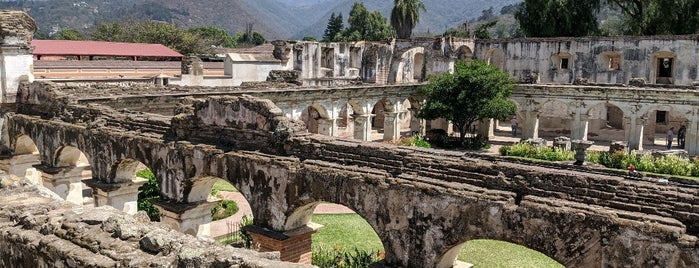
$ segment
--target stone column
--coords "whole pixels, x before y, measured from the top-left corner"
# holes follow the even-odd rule
[[[41,176],[39,172],[33,166],[41,163],[39,154],[21,154],[19,155],[6,155],[0,156],[0,169],[10,174],[20,177],[26,177],[31,181],[35,183],[41,183]]]
[[[65,200],[70,203],[78,205],[84,205],[82,193],[83,192],[82,181],[84,177],[84,173],[90,171],[90,166],[51,167],[43,165],[40,165],[35,168],[42,173],[42,178],[43,186],[51,190]]]
[[[495,120],[493,119],[485,119],[487,120],[483,120],[479,121],[478,135],[482,137],[486,137],[489,139],[493,139],[495,136],[494,132],[495,126]]]
[[[685,146],[685,151],[686,149],[689,155],[695,155],[699,154],[699,114],[696,110],[694,114],[690,119],[687,127]]]
[[[633,116],[624,118],[625,130],[625,136],[628,143],[629,150],[643,150],[643,139],[644,125],[646,120],[643,118],[639,118]]]
[[[401,135],[400,134],[401,125],[400,124],[400,112],[384,112],[384,135],[383,139],[386,141],[394,141],[400,139]]]
[[[354,114],[354,125],[355,123],[354,132],[354,138],[359,140],[366,141],[371,141],[371,130],[372,132],[371,123],[371,119],[373,115],[369,114]]]
[[[538,111],[523,111],[524,117],[524,121],[522,125],[522,139],[538,139],[538,130],[539,118]]]
[[[212,220],[211,211],[219,202],[210,202],[206,201],[190,203],[175,203],[162,200],[156,200],[152,202],[155,207],[159,209],[161,222],[176,230],[178,230],[184,233],[200,237],[206,237],[210,236],[210,224]]]
[[[148,180],[143,178],[135,177],[133,181],[129,182],[113,183],[106,183],[95,179],[91,179],[84,182],[93,189],[93,195],[95,206],[98,207],[108,205],[132,215],[136,213],[138,209],[137,205],[139,189],[138,188],[145,184]]]
[[[312,242],[311,235],[324,226],[315,223],[311,223],[300,228],[282,233],[266,229],[253,225],[243,227],[252,236],[255,249],[261,252],[267,252],[280,251],[280,261],[294,262],[305,264],[311,264],[312,260]]]
[[[338,136],[338,133],[337,118],[332,118],[328,119],[322,118],[318,120],[318,128],[319,134],[329,136]]]
[[[587,140],[587,136],[589,123],[589,115],[577,113],[573,114],[573,121],[571,129],[571,140]]]

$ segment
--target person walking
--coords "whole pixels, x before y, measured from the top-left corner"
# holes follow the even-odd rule
[[[671,149],[672,141],[673,143],[674,131],[674,127],[672,127],[668,130],[666,139],[667,139],[666,143],[666,147],[668,150]]]
[[[516,116],[513,116],[511,120],[512,136],[515,137],[517,136],[517,132],[518,122],[516,118]]]
[[[682,124],[678,130],[677,136],[678,146],[680,149],[684,149],[685,147],[686,128],[684,124]]]

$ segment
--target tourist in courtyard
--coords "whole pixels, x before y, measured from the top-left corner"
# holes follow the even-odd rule
[[[511,120],[512,136],[515,137],[517,136],[517,132],[518,122],[516,118],[516,116],[513,116]]]
[[[682,124],[678,130],[677,136],[678,142],[678,147],[682,149],[686,148],[685,147],[685,144],[686,128],[684,124]]]
[[[671,147],[673,141],[674,133],[674,127],[672,127],[668,130],[667,135],[666,147],[668,150],[672,148]]]

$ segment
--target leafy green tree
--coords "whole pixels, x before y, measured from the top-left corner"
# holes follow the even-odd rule
[[[640,35],[679,34],[693,34],[699,32],[699,0],[608,0],[609,3],[620,9],[624,16],[624,20],[629,30],[628,34]]]
[[[581,36],[598,34],[598,23],[596,15],[600,8],[600,0],[525,0],[521,8],[515,12],[515,17],[519,22],[523,33],[529,37]]]
[[[52,39],[57,40],[83,40],[85,39],[83,35],[78,31],[74,29],[65,29],[58,32],[52,36]]]
[[[246,46],[256,46],[264,44],[266,40],[262,34],[253,30],[254,23],[247,23],[245,32],[241,32],[237,33],[234,37],[239,45]]]
[[[237,41],[228,32],[223,29],[217,27],[211,26],[200,26],[202,27],[197,27],[186,30],[202,38],[207,45],[212,46],[231,48],[237,47]]]
[[[330,18],[327,26],[324,33],[322,41],[325,42],[332,42],[339,38],[343,30],[344,26],[342,13],[336,16],[333,11]]]
[[[490,39],[491,37],[489,30],[491,27],[495,26],[498,21],[494,20],[480,25],[474,30],[474,36],[479,39]]]
[[[133,34],[129,32],[125,25],[118,23],[101,23],[92,31],[90,35],[92,40],[100,41],[115,42],[128,42],[133,39]]]
[[[336,41],[358,41],[360,40],[375,41],[387,39],[393,37],[395,34],[394,30],[388,25],[385,17],[383,17],[379,11],[369,12],[363,4],[359,2],[355,2],[349,14],[348,23],[348,27],[343,32],[342,39]]]
[[[146,43],[161,44],[166,46],[185,55],[198,54],[207,54],[209,50],[209,46],[205,43],[205,40],[198,35],[178,27],[174,24],[150,21],[133,21],[135,22],[117,23],[104,23],[99,25],[91,34],[92,39],[100,41],[121,42]]]
[[[160,212],[156,207],[152,205],[152,200],[160,198],[160,186],[151,170],[149,169],[144,169],[137,172],[136,176],[139,177],[148,179],[148,182],[141,186],[138,193],[137,207],[139,211],[143,210],[147,213],[151,221],[160,221]]]
[[[471,124],[479,120],[493,118],[503,119],[516,111],[516,105],[509,99],[512,94],[514,86],[514,80],[496,67],[479,60],[475,60],[469,63],[458,61],[454,73],[447,73],[429,80],[428,84],[420,88],[421,93],[427,97],[426,103],[418,113],[418,117],[430,120],[441,118],[449,120],[460,133],[461,142],[465,141],[465,136]]]
[[[398,38],[407,39],[411,37],[413,30],[419,21],[420,10],[426,11],[426,8],[424,4],[421,0],[394,0],[394,6],[391,13],[390,19],[391,25],[396,32]]]

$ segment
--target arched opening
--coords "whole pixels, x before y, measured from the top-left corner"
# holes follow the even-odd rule
[[[423,53],[416,53],[413,60],[413,70],[412,68],[413,75],[413,79],[415,82],[419,82],[423,81],[424,75],[424,66],[425,62],[424,55]]]
[[[372,113],[373,115],[371,124],[372,128],[372,140],[383,140],[384,127],[385,123],[385,113],[393,109],[393,104],[386,99],[380,99],[374,106]]]
[[[305,109],[301,115],[300,120],[304,122],[305,123],[309,133],[314,133],[319,134],[320,132],[319,131],[320,119],[322,119],[321,112],[314,106],[310,106]]]
[[[137,201],[137,211],[144,211],[152,221],[160,221],[160,212],[158,208],[154,206],[152,202],[160,198],[161,196],[161,189],[160,184],[152,170],[143,165],[138,165],[136,173],[134,175],[138,178],[146,180],[146,182],[138,188]]]
[[[502,49],[498,48],[492,48],[486,53],[486,57],[485,58],[487,63],[498,67],[502,70],[504,71],[505,69],[505,64],[506,60],[504,51]]]
[[[19,177],[24,177],[35,183],[41,183],[41,173],[36,170],[37,169],[32,166],[41,163],[40,156],[38,148],[32,139],[27,135],[21,135],[16,140],[14,146],[12,160],[5,165],[2,170],[6,170],[11,174],[15,175]],[[0,164],[5,164],[4,160]]]
[[[426,121],[421,119],[417,116],[421,107],[420,102],[416,99],[410,96],[405,102],[406,107],[408,111],[408,116],[407,114],[406,118],[407,123],[403,124],[408,126],[410,132],[414,134],[417,133],[418,135],[421,131],[426,130]]]
[[[81,150],[76,147],[70,146],[64,146],[56,151],[52,166],[62,168],[61,172],[53,174],[42,174],[42,181],[43,185],[70,203],[80,205],[89,204],[93,204],[91,189],[84,184],[82,180],[91,179],[92,175],[90,164],[88,158]]]
[[[194,179],[186,199],[188,203],[198,204],[209,210],[202,210],[201,215],[194,215],[187,226],[192,227],[182,231],[198,236],[209,236],[224,244],[231,245],[238,247],[251,247],[250,239],[246,237],[242,229],[243,226],[252,224],[252,211],[247,200],[238,190],[234,185],[227,181],[218,177],[207,176]]]
[[[622,109],[615,105],[610,103],[601,103],[591,107],[588,111],[588,140],[608,142],[613,141],[623,141],[625,138],[624,125],[623,123],[624,113]]]
[[[354,126],[353,122],[351,118],[351,112],[353,112],[352,108],[349,103],[348,103],[343,106],[338,115],[337,123],[338,129],[338,137],[353,137],[354,133]]]
[[[647,118],[644,130],[644,144],[650,144],[652,149],[678,149],[682,146],[678,142],[680,128],[684,127],[683,131],[686,133],[686,128],[688,125],[689,120],[685,114],[668,105],[660,105],[650,109],[644,118]],[[671,136],[671,143],[667,143],[670,139],[669,136]]]
[[[357,267],[368,267],[372,263],[382,260],[384,255],[384,248],[381,240],[373,227],[360,215],[348,207],[339,204],[324,202],[315,202],[296,209],[287,222],[286,229],[294,229],[294,227],[306,225],[312,223],[323,225],[312,237],[313,265],[321,267],[336,267],[338,262],[350,262],[357,263]]]
[[[503,241],[496,240],[476,239],[455,246],[442,255],[440,261],[436,267],[454,267],[454,264],[461,263],[467,263],[471,264],[475,267],[524,267],[553,268],[566,267],[553,259],[538,251],[519,245]]]
[[[459,60],[464,60],[467,62],[473,61],[472,60],[473,56],[473,53],[471,49],[467,46],[462,46],[458,48],[456,52],[456,58]]]
[[[134,159],[127,158],[117,162],[111,168],[109,182],[104,182],[93,180],[88,181],[89,186],[93,189],[94,202],[96,206],[103,206],[107,205],[123,211],[129,214],[134,214],[140,210],[144,210],[152,220],[158,221],[158,211],[150,206],[150,199],[144,199],[145,197],[141,197],[142,193],[152,193],[153,198],[159,198],[160,188],[151,171],[141,162]],[[143,203],[148,201],[148,205]]]
[[[569,105],[559,101],[554,100],[544,103],[539,109],[539,131],[538,133],[539,137],[550,139],[551,138],[561,136],[570,136],[571,130],[572,119],[568,111]]]

